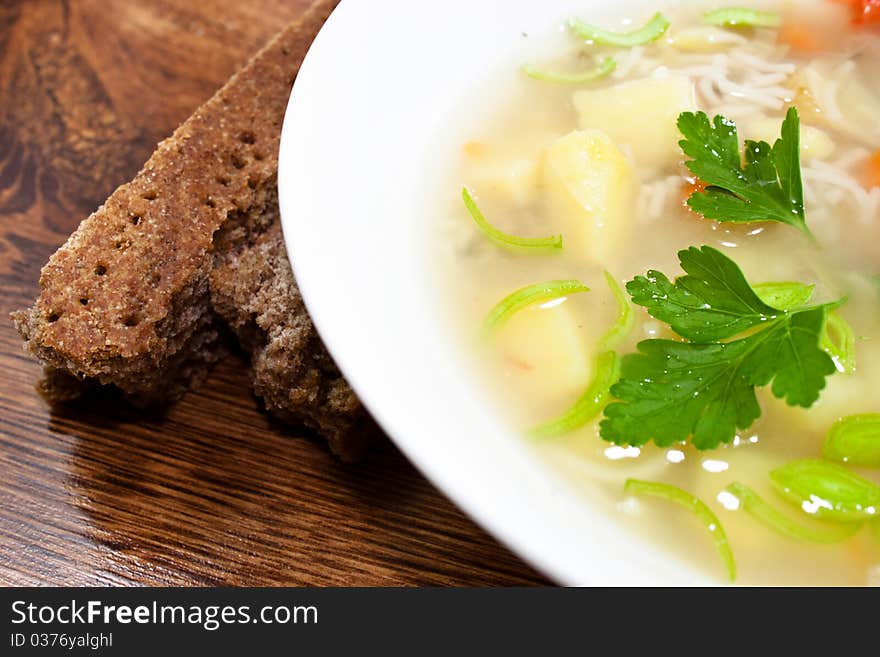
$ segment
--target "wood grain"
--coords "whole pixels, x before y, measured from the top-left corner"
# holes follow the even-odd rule
[[[249,391],[245,363],[236,355],[215,370],[206,385],[161,416],[139,414],[112,396],[67,409],[48,410],[32,388],[40,369],[24,352],[7,315],[33,300],[40,267],[80,221],[118,185],[132,177],[154,148],[279,28],[306,7],[308,0],[5,0],[0,6],[0,318],[0,585],[541,585],[544,580],[482,532],[425,481],[389,443],[379,448],[365,465],[343,466],[305,432],[276,424],[259,410]]]

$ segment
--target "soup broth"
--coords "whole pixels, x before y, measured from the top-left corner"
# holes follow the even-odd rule
[[[880,412],[880,282],[880,31],[853,21],[849,3],[812,0],[755,5],[781,15],[781,24],[765,28],[708,27],[702,18],[709,6],[696,1],[660,7],[672,25],[659,41],[629,48],[610,47],[559,37],[539,66],[544,71],[577,73],[613,56],[617,68],[607,77],[584,85],[556,84],[523,76],[494,95],[496,108],[468,137],[447,181],[441,235],[440,263],[455,331],[469,346],[478,374],[498,399],[497,409],[536,451],[592,504],[600,506],[655,546],[723,581],[724,573],[705,526],[666,500],[625,495],[624,483],[631,478],[675,485],[704,501],[723,524],[738,565],[738,584],[880,584],[880,520],[868,522],[850,538],[828,545],[796,540],[757,522],[726,489],[733,481],[745,484],[792,521],[810,526],[821,523],[772,489],[769,472],[797,459],[820,459],[828,431],[840,417]],[[854,372],[841,362],[812,408],[793,407],[774,396],[770,386],[756,388],[762,416],[718,449],[699,451],[690,440],[667,447],[614,445],[600,438],[601,413],[582,427],[556,438],[528,438],[528,429],[561,415],[577,401],[595,374],[599,344],[618,314],[618,304],[605,280],[606,270],[621,285],[654,269],[673,279],[683,274],[678,255],[680,250],[709,245],[735,261],[751,284],[793,280],[815,286],[815,302],[847,301],[838,311],[856,335]],[[699,110],[735,121],[741,138],[774,142],[790,107],[798,108],[806,220],[813,237],[780,222],[736,223],[710,221],[685,204],[690,194],[701,189],[686,165],[676,121],[682,112]],[[553,280],[578,280],[591,290],[521,309],[487,339],[479,330],[490,310],[503,298],[526,285]],[[479,232],[457,193],[466,186],[488,221],[508,234],[529,237],[564,236],[564,248],[553,253],[503,249]],[[636,353],[638,343],[651,339],[683,340],[666,324],[635,305],[635,325],[616,350],[621,356]],[[601,198],[602,210],[591,215],[558,188],[578,175],[579,157],[594,149],[586,184],[589,199]],[[603,24],[607,29],[627,31],[642,25],[650,12]],[[845,466],[854,473],[880,485],[880,468]]]

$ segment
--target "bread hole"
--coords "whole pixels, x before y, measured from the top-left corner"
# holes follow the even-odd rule
[[[215,208],[216,204],[214,200],[210,197],[211,196],[207,197],[205,201],[205,205],[210,208]]]
[[[143,193],[142,197],[144,200],[153,201],[158,197],[158,193],[154,188]]]
[[[223,175],[221,175],[216,177],[216,182],[224,187],[229,185],[231,181],[230,177]]]
[[[128,243],[122,240],[117,240],[115,244],[115,248],[118,250],[122,250],[128,247]]]
[[[246,161],[238,154],[233,154],[231,157],[231,162],[234,167],[239,170],[243,169],[246,165]]]
[[[253,155],[254,159],[257,161],[262,161],[266,159],[266,154],[264,151],[260,150],[256,150]]]
[[[247,131],[239,135],[239,141],[243,143],[248,145],[252,145],[256,142],[256,138],[253,132]]]
[[[148,278],[150,284],[155,285],[159,284],[162,279],[161,273],[157,272],[152,272]]]
[[[142,218],[140,215],[133,214],[130,218],[130,223],[135,226],[137,226],[140,222]]]
[[[98,276],[103,276],[107,273],[107,269],[106,265],[100,264],[95,267],[94,273]]]
[[[124,326],[129,328],[136,327],[140,323],[140,319],[136,314],[131,314],[123,318],[122,322]]]
[[[87,306],[89,302],[89,300],[87,297],[83,297],[79,299],[79,301],[80,305],[85,306]]]
[[[250,177],[247,184],[250,189],[254,190],[258,187],[258,182],[257,178],[253,177]]]
[[[48,323],[53,323],[57,322],[60,318],[62,313],[58,312],[52,312],[48,315],[47,320]]]

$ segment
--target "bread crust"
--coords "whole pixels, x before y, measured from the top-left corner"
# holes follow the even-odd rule
[[[164,401],[167,396],[167,377],[182,353],[210,323],[205,318],[210,311],[207,279],[212,267],[213,236],[231,212],[265,208],[276,173],[281,124],[293,79],[314,36],[336,5],[336,0],[320,0],[297,22],[287,28],[161,144],[134,180],[119,187],[96,212],[86,219],[42,269],[39,297],[32,308],[14,317],[30,351],[50,366],[81,378],[114,385],[133,396]]]
[[[216,316],[227,319],[253,356],[255,387],[270,410],[291,420],[302,421],[328,436],[335,451],[349,460],[361,454],[364,440],[356,438],[354,428],[367,417],[318,339],[299,296],[283,247],[277,209],[277,160],[282,122],[290,90],[309,45],[339,0],[317,0],[301,19],[285,29],[163,143],[132,181],[119,187],[96,212],[86,219],[46,264],[40,276],[40,295],[32,307],[12,315],[28,349],[46,364],[48,375],[40,389],[50,400],[67,401],[76,396],[74,381],[81,381],[80,391],[98,385],[114,385],[139,404],[167,403],[181,395],[222,354]],[[275,295],[291,295],[272,316],[256,307],[269,289]],[[255,280],[233,281],[223,275],[252,275]],[[247,239],[235,241],[236,230]],[[263,319],[243,319],[255,313]]]
[[[380,434],[326,350],[308,314],[287,257],[277,204],[271,202],[259,216],[249,216],[226,222],[215,240],[214,268],[210,278],[211,303],[216,313],[226,321],[251,357],[253,389],[271,413],[284,420],[305,424],[326,438],[332,451],[344,461],[356,461],[364,455],[366,449]]]

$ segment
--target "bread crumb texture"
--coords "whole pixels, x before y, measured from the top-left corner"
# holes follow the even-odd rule
[[[140,405],[169,403],[197,382],[224,352],[218,324],[225,320],[252,356],[254,389],[270,411],[291,422],[303,423],[326,436],[334,452],[346,460],[357,459],[378,432],[325,350],[308,317],[284,251],[277,206],[277,159],[282,122],[292,84],[306,51],[338,0],[318,0],[300,20],[289,26],[159,146],[134,180],[119,187],[95,213],[85,219],[41,271],[40,295],[32,307],[12,315],[28,349],[45,363],[47,375],[38,388],[51,401],[69,401],[93,386],[115,386]]]

